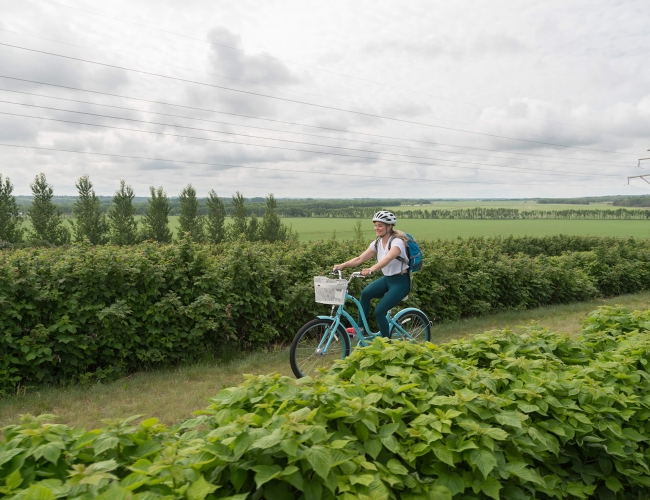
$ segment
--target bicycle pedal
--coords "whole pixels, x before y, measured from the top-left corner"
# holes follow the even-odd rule
[[[349,335],[352,336],[356,335],[356,330],[352,327],[348,327],[346,330]]]

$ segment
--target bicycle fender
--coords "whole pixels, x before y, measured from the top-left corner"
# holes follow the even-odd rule
[[[392,318],[396,319],[402,315],[403,314],[409,312],[414,311],[418,312],[422,314],[426,317],[426,319],[430,321],[428,317],[426,315],[421,309],[415,308],[407,308],[402,310],[401,310]]]
[[[333,321],[337,318],[330,316],[320,316],[320,315],[316,317],[319,319],[331,320]]]

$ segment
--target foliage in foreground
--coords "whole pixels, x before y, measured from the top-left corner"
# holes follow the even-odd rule
[[[534,328],[519,336],[506,329],[440,346],[375,341],[369,348],[359,349],[322,378],[296,380],[275,375],[251,377],[241,386],[222,390],[198,416],[168,430],[150,418],[135,426],[128,421],[107,422],[107,427],[88,432],[46,422],[48,417],[24,417],[22,424],[3,427],[0,442],[0,492],[10,499],[98,498],[107,499],[313,499],[546,499],[555,498],[642,499],[650,487],[650,395],[650,313],[607,307],[591,314],[579,339]]]
[[[311,244],[238,242],[216,246],[198,245],[185,240],[175,245],[144,244],[133,247],[75,245],[69,248],[27,249],[0,253],[0,394],[15,392],[18,388],[51,383],[90,382],[115,378],[145,367],[160,367],[209,356],[221,357],[229,352],[256,349],[290,340],[303,323],[330,309],[314,302],[312,278],[365,248],[366,242],[323,242]],[[486,240],[481,239],[423,242],[424,268],[414,275],[414,287],[407,304],[423,309],[429,317],[443,320],[507,309],[521,309],[647,290],[650,286],[650,241],[629,239],[568,240],[523,238]],[[560,253],[562,245],[569,248],[571,241],[578,249],[582,245],[589,250]],[[351,293],[357,294],[366,283],[356,279]]]

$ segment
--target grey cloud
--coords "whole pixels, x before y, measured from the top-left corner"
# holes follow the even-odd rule
[[[126,71],[104,67],[44,54],[40,54],[16,48],[0,47],[0,66],[4,75],[67,86],[86,88],[102,91],[116,91],[128,85],[130,78]],[[45,42],[33,43],[13,43],[19,46],[31,47],[56,53],[65,54],[70,52],[58,47],[47,46]],[[36,83],[19,82],[21,90],[33,90],[41,86]],[[5,85],[10,81],[2,79],[1,83]],[[87,56],[91,60],[95,60],[95,57]]]
[[[39,133],[39,128],[36,122],[32,120],[22,119],[8,115],[0,114],[0,141],[11,143],[18,143],[31,141],[35,140]],[[0,111],[5,111],[16,112],[3,106],[0,107]]]
[[[243,114],[253,116],[273,117],[277,116],[278,103],[271,99],[260,97],[252,96],[240,93],[216,89],[200,88],[192,86],[183,90],[189,105],[229,113]]]
[[[208,38],[213,44],[211,48],[210,63],[215,73],[222,73],[229,77],[272,85],[287,85],[299,83],[301,78],[281,61],[266,57],[266,55],[250,54],[231,49],[226,46],[242,49],[241,37],[231,32],[224,27],[219,26],[211,29],[208,34]]]
[[[563,106],[532,99],[513,99],[504,109],[486,108],[481,115],[480,122],[492,127],[499,127],[507,132],[499,135],[509,135],[541,142],[550,142],[575,146],[593,146],[597,149],[616,149],[618,144],[626,138],[645,138],[650,130],[650,94],[635,105],[628,103],[619,103],[602,110],[596,110],[586,106]],[[539,148],[538,144],[519,141],[510,141],[498,140],[499,147],[510,144],[510,148],[522,149]]]

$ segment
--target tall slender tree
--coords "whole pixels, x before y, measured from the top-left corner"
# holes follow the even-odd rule
[[[199,204],[196,195],[196,189],[189,183],[181,192],[179,196],[180,206],[179,229],[180,234],[188,234],[195,241],[200,242],[204,240],[204,229],[205,221],[204,217],[199,215]]]
[[[272,193],[266,197],[266,209],[260,228],[260,239],[267,242],[285,241],[290,238],[292,233],[291,229],[281,222],[281,220],[276,210],[277,203]]]
[[[87,240],[94,245],[105,244],[108,240],[108,234],[109,228],[106,217],[101,208],[99,199],[96,195],[88,175],[81,176],[76,184],[78,192],[78,197],[73,206],[72,210],[75,220],[72,224],[74,235],[74,241],[79,242]]]
[[[172,239],[172,234],[169,228],[169,214],[171,210],[171,206],[168,198],[161,185],[157,190],[151,185],[150,190],[151,197],[149,201],[146,213],[143,218],[143,233],[144,239],[151,239],[163,243],[171,243]]]
[[[247,234],[248,221],[247,214],[247,210],[245,206],[245,201],[243,196],[238,190],[235,195],[232,196],[232,225],[229,227],[230,239],[236,239],[243,235]]]
[[[14,187],[9,178],[4,179],[0,173],[0,241],[11,243],[17,243],[22,242],[24,230],[21,226],[22,222],[22,218],[15,198],[12,194]]]
[[[360,242],[364,241],[364,233],[361,220],[357,220],[353,228],[353,238],[356,242]]]
[[[32,229],[29,234],[29,239],[35,242],[42,241],[52,244],[61,244],[70,243],[70,232],[68,228],[64,226],[59,209],[56,206],[52,201],[53,195],[53,187],[48,183],[44,173],[40,173],[35,178],[34,182],[30,185],[34,199],[32,205],[27,211],[32,225]]]
[[[226,237],[225,221],[226,215],[225,205],[214,190],[211,190],[206,201],[208,214],[207,215],[206,225],[209,241],[216,244],[224,241]]]
[[[137,222],[135,219],[135,209],[133,205],[133,201],[135,194],[131,186],[125,184],[125,180],[120,180],[120,189],[115,192],[113,198],[113,205],[109,211],[108,215],[110,232],[110,242],[116,245],[134,245],[138,240]]]
[[[248,241],[258,241],[260,238],[260,225],[259,220],[254,213],[253,213],[248,221],[245,234]]]

